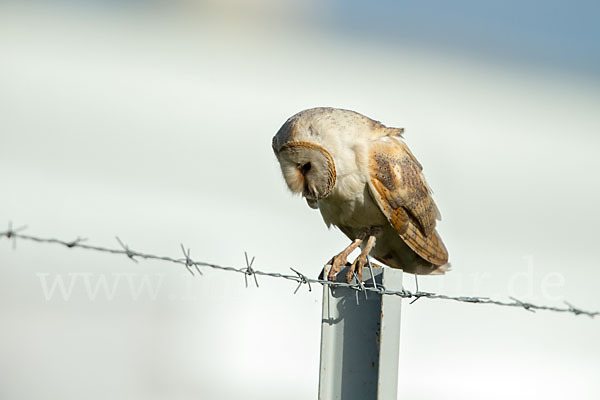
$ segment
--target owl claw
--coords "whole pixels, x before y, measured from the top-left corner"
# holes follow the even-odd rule
[[[356,272],[357,277],[359,285],[362,281],[362,275],[363,269],[368,263],[368,255],[375,244],[376,237],[372,235],[368,237],[367,242],[365,246],[360,254],[354,261],[350,267],[347,273],[346,278],[347,283],[351,283],[354,273]]]
[[[355,272],[356,272],[358,279],[359,283],[362,282],[362,275],[363,269],[367,264],[367,256],[365,253],[361,253],[354,261],[351,265],[346,275],[346,279],[347,283],[351,282]]]
[[[363,239],[355,239],[350,245],[341,252],[333,257],[325,265],[331,265],[328,275],[328,281],[335,281],[336,275],[340,270],[344,266],[348,264],[347,257],[362,243]]]
[[[331,265],[331,267],[328,274],[328,280],[331,281],[335,281],[336,276],[339,271],[340,271],[342,267],[348,264],[347,259],[347,257],[341,253],[340,254],[333,257],[326,265]]]

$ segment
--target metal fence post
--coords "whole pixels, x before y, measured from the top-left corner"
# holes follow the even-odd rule
[[[369,400],[373,399],[390,400],[397,399],[401,298],[397,296],[383,295],[370,291],[365,299],[365,292],[358,292],[350,288],[338,287],[332,290],[324,285],[323,292],[319,393],[319,400]],[[376,283],[390,290],[402,290],[402,271],[389,268],[373,268]],[[367,268],[362,275],[370,278],[365,281],[365,286],[373,286],[373,281]],[[338,274],[338,280],[342,281],[346,275],[345,269]]]

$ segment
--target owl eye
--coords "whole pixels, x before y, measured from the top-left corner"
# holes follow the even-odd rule
[[[303,165],[302,165],[301,169],[302,173],[304,173],[308,172],[311,168],[311,164],[312,163],[308,162]]]

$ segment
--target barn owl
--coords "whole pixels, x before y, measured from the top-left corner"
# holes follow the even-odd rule
[[[337,227],[352,241],[345,249],[331,258],[328,279],[333,280],[342,267],[346,265],[348,256],[360,245],[361,253],[350,266],[347,277],[349,283],[355,273],[362,282],[362,269],[367,264],[369,255],[388,266],[415,274],[443,274],[449,269],[448,253],[435,228],[440,215],[423,175],[421,166],[402,139],[403,129],[389,127],[353,111],[331,108],[314,108],[299,112],[288,119],[273,138],[272,147],[279,162],[284,179],[291,192],[301,194],[311,208],[319,210],[326,225]]]

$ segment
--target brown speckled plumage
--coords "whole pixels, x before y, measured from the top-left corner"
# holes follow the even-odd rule
[[[379,141],[371,147],[371,182],[372,194],[385,216],[407,244],[421,257],[435,265],[445,265],[448,261],[448,254],[446,249],[435,229],[437,219],[440,215],[431,195],[431,191],[424,179],[421,166],[404,143],[397,140]]]

